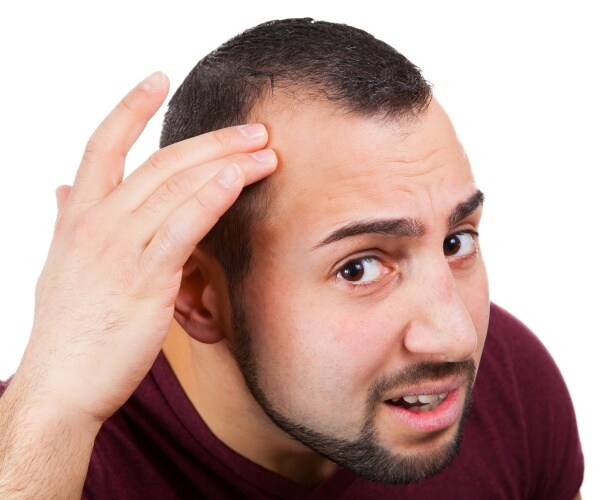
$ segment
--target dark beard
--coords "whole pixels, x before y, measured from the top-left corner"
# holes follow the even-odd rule
[[[341,466],[369,480],[394,485],[404,485],[420,481],[439,473],[451,463],[459,452],[466,417],[470,407],[472,390],[475,374],[475,365],[472,360],[453,363],[419,363],[391,376],[381,377],[375,381],[369,392],[367,412],[359,437],[354,440],[347,440],[327,435],[293,420],[277,411],[261,387],[258,376],[257,357],[253,350],[252,339],[242,304],[232,302],[234,341],[232,351],[250,392],[265,412],[275,424],[301,443]],[[467,377],[467,395],[464,409],[456,433],[450,441],[434,452],[423,455],[394,453],[379,444],[375,424],[376,406],[382,402],[384,394],[400,386],[454,375]]]

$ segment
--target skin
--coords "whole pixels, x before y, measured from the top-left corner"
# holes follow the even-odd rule
[[[345,115],[327,102],[297,105],[280,97],[255,112],[269,130],[269,145],[277,152],[280,168],[270,179],[274,200],[269,218],[254,235],[255,258],[245,287],[246,319],[257,367],[257,384],[275,410],[294,421],[341,440],[357,439],[368,412],[368,394],[375,381],[420,363],[447,363],[470,360],[478,367],[487,331],[489,307],[487,276],[476,239],[463,238],[468,255],[445,256],[443,241],[455,233],[477,230],[482,207],[448,228],[448,219],[454,208],[477,192],[468,160],[444,111],[435,100],[417,120],[391,122]],[[197,251],[188,264],[193,271],[184,280],[182,294],[193,304],[194,318],[181,312],[177,318],[185,330],[196,332],[195,340],[186,341],[184,332],[173,323],[165,351],[192,402],[215,434],[236,451],[269,469],[302,483],[313,484],[335,471],[333,463],[292,438],[273,423],[251,393],[232,353],[237,338],[228,319],[232,311],[227,296],[226,281],[213,260]],[[415,457],[431,456],[457,438],[458,422],[438,433],[419,433],[398,422],[384,401],[391,396],[412,393],[399,386],[377,402],[373,416],[379,444],[389,451]],[[411,237],[365,234],[318,246],[332,231],[352,222],[405,217],[419,219],[425,230],[423,236]],[[367,254],[378,258],[368,272],[376,278],[362,286],[343,280],[337,273],[345,262]],[[459,390],[463,406],[468,388],[464,382]],[[192,290],[204,290],[191,299]]]
[[[102,423],[126,401],[150,368],[160,350],[170,324],[185,262],[199,241],[238,196],[243,186],[271,174],[277,164],[273,151],[263,149],[268,138],[264,126],[234,127],[197,137],[158,151],[123,181],[124,157],[168,93],[168,81],[163,73],[155,73],[131,91],[95,131],[88,144],[73,185],[59,188],[57,197],[59,211],[49,255],[37,286],[34,324],[26,352],[0,404],[0,498],[80,498],[94,439]]]
[[[272,180],[279,191],[276,214],[256,237],[258,256],[247,289],[254,354],[259,366],[259,382],[272,403],[297,419],[307,415],[313,424],[345,438],[355,436],[364,410],[365,391],[376,377],[422,360],[449,362],[470,358],[478,363],[485,334],[487,287],[479,253],[468,266],[453,264],[439,252],[448,231],[442,222],[454,201],[474,187],[468,164],[442,111],[435,103],[422,122],[382,127],[372,121],[344,118],[327,106],[311,106],[295,117],[274,108],[262,118],[273,137],[269,140],[264,126],[226,129],[181,142],[151,155],[133,174],[123,181],[124,157],[168,93],[168,80],[156,73],[132,90],[91,136],[73,185],[57,188],[58,217],[48,259],[38,282],[33,330],[24,357],[0,403],[0,498],[80,498],[95,436],[104,421],[125,402],[149,370],[162,345],[185,391],[218,437],[245,456],[285,476],[309,484],[334,473],[334,464],[296,441],[272,423],[250,393],[231,351],[234,341],[225,277],[213,259],[195,249],[197,243],[235,200],[243,186],[272,174],[278,159],[268,145],[276,149],[286,168]],[[414,242],[363,237],[314,252],[311,248],[333,227],[366,213],[419,216],[428,228],[428,234]],[[337,261],[378,245],[386,277],[370,291],[352,291],[331,273]],[[431,439],[421,439],[392,423],[380,404],[375,415],[381,443],[392,448],[410,447],[419,452],[438,447],[456,431],[451,428]],[[321,390],[320,398],[330,398],[331,407],[305,397],[306,390]],[[314,186],[324,197],[309,197],[296,187]],[[325,170],[337,168],[341,177],[329,177]],[[478,215],[461,224],[476,226]],[[289,374],[289,384],[273,383]],[[293,241],[282,237],[286,227]],[[309,167],[312,177],[299,175]]]

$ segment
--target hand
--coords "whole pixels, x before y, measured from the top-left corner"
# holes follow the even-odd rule
[[[103,421],[123,404],[148,372],[160,349],[172,318],[184,264],[196,245],[234,201],[243,187],[272,173],[276,165],[275,153],[263,149],[267,141],[266,129],[260,124],[228,128],[189,139],[157,151],[126,179],[122,180],[125,156],[168,92],[168,80],[157,72],[132,90],[104,121],[90,138],[72,188],[63,186],[57,190],[59,212],[47,261],[38,282],[33,330],[24,358],[15,377],[26,377],[37,396],[53,405]]]

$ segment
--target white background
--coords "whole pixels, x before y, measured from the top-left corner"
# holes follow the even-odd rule
[[[167,72],[175,89],[198,59],[227,39],[256,23],[275,18],[307,16],[355,25],[390,43],[421,67],[454,121],[486,198],[482,240],[490,276],[492,299],[518,316],[538,334],[555,358],[569,386],[576,409],[588,469],[582,493],[588,498],[600,498],[600,457],[596,391],[598,380],[600,328],[598,324],[600,269],[598,262],[598,119],[600,115],[598,56],[600,37],[593,2],[402,2],[350,2],[303,1],[288,5],[283,2],[170,2],[3,2],[0,12],[0,192],[0,300],[3,322],[0,332],[0,379],[6,379],[16,368],[31,326],[35,282],[43,264],[51,236],[54,214],[54,187],[72,181],[85,141],[100,120],[130,87],[156,68]],[[157,147],[162,109],[130,157],[129,171]]]

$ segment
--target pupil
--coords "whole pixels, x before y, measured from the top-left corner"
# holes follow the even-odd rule
[[[357,281],[361,279],[364,274],[364,269],[362,264],[359,260],[350,264],[342,270],[342,274],[343,278],[349,281]]]
[[[448,238],[445,240],[443,245],[444,249],[444,253],[447,255],[452,255],[456,253],[460,249],[461,245],[460,239],[456,236],[451,236],[453,237]]]

